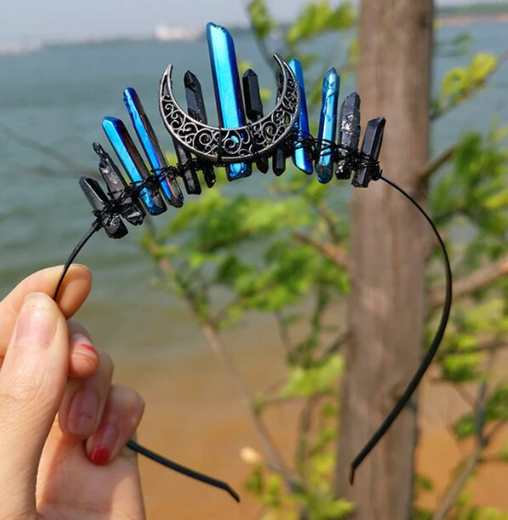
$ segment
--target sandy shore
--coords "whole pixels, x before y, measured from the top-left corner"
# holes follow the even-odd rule
[[[438,23],[442,26],[464,26],[472,24],[483,23],[508,23],[508,13],[501,14],[484,15],[464,16],[444,16],[438,18]]]
[[[137,387],[147,402],[147,410],[139,434],[140,442],[184,464],[227,481],[242,493],[242,503],[238,506],[225,493],[215,490],[163,469],[148,461],[140,461],[149,520],[189,520],[203,518],[210,520],[254,520],[261,509],[243,489],[243,483],[250,469],[239,457],[240,450],[246,446],[259,447],[249,419],[224,372],[204,345],[200,349],[178,355],[160,352],[146,356],[116,356],[117,372],[116,381]],[[421,440],[417,463],[419,472],[435,482],[435,490],[419,499],[422,505],[433,506],[446,487],[451,469],[468,451],[469,445],[457,445],[446,429],[446,425],[465,410],[464,402],[450,387],[427,384],[421,390]],[[229,335],[228,344],[252,392],[262,390],[285,374],[279,347],[267,345],[259,347],[256,343],[256,334],[245,334],[244,328],[239,336]],[[501,464],[490,464],[480,474],[473,488],[474,503],[508,509],[508,495],[505,490],[508,479],[508,467]],[[294,444],[293,427],[297,409],[293,406],[272,411],[267,422],[286,459],[290,462]],[[263,337],[274,337],[274,331],[263,329]],[[235,343],[242,337],[242,345]],[[507,359],[502,366],[508,366]]]

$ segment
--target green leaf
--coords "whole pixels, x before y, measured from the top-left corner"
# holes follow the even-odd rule
[[[270,36],[274,29],[276,28],[277,24],[275,20],[270,14],[267,5],[266,0],[251,0],[248,5],[248,11],[250,18],[252,27],[254,31],[256,38],[263,40]]]
[[[288,31],[286,35],[286,43],[291,46],[309,39],[314,38],[318,35],[331,31],[350,29],[354,25],[356,18],[354,8],[350,2],[344,2],[334,7],[326,0],[318,0],[306,4],[295,22]]]
[[[445,76],[442,82],[440,92],[436,104],[438,112],[442,112],[455,106],[465,101],[474,93],[483,87],[489,77],[496,69],[498,65],[497,58],[493,55],[481,53],[475,56],[467,67],[456,67],[450,70]]]
[[[333,391],[337,379],[342,372],[344,364],[342,357],[337,355],[330,357],[323,365],[305,369],[299,366],[291,369],[288,380],[280,392],[280,397],[308,397],[320,393],[329,393]]]
[[[453,428],[456,434],[459,439],[465,439],[475,435],[476,429],[474,416],[471,414],[467,414],[459,419],[455,424]]]
[[[416,476],[416,485],[419,490],[428,492],[433,490],[434,487],[432,482],[431,479],[425,476],[419,474],[417,475]]]

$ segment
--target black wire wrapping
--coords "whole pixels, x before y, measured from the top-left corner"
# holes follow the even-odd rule
[[[95,210],[93,213],[97,220],[99,226],[104,227],[105,224],[109,224],[115,215],[121,216],[125,208],[129,206],[132,200],[137,200],[144,189],[151,191],[160,189],[163,180],[184,177],[184,172],[190,169],[197,171],[210,163],[198,158],[192,157],[184,162],[169,166],[164,168],[152,169],[151,174],[141,181],[133,181],[123,189],[112,192],[108,189],[108,199],[101,210]],[[318,139],[309,134],[305,134],[299,130],[294,130],[291,134],[290,139],[281,146],[288,158],[295,150],[303,148],[310,160],[315,161],[324,155],[331,154],[331,161],[344,160],[348,161],[352,169],[369,168],[378,173],[377,177],[373,175],[371,180],[378,180],[380,173],[379,162],[368,155],[355,149],[338,144],[328,140]],[[227,163],[222,163],[219,149],[218,163],[213,166],[227,167]]]
[[[439,233],[438,229],[431,218],[414,198],[395,183],[386,177],[382,175],[379,178],[395,189],[414,205],[430,225],[439,243],[443,256],[446,279],[445,300],[439,326],[429,348],[422,361],[417,371],[409,383],[404,393],[378,429],[352,462],[350,466],[350,483],[353,484],[356,470],[386,433],[397,417],[409,401],[431,363],[436,353],[443,338],[449,317],[452,303],[452,273],[449,258],[445,244]]]
[[[128,440],[127,446],[132,450],[172,470],[209,485],[226,491],[236,502],[240,502],[240,497],[237,492],[226,483],[185,467],[164,457],[163,457],[132,440]],[[54,293],[53,299],[56,300],[62,286],[65,277],[69,269],[79,253],[86,244],[91,238],[101,227],[99,219],[97,219],[92,224],[71,253],[64,266]]]

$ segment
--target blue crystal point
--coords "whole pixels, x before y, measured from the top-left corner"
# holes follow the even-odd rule
[[[340,84],[340,78],[335,68],[331,68],[326,73],[324,77],[322,92],[322,102],[318,138],[321,141],[319,158],[316,162],[316,170],[319,182],[324,183],[328,183],[332,179],[334,171],[334,159],[330,145],[336,141],[338,100]]]
[[[298,59],[293,59],[288,63],[296,77],[298,83],[300,95],[300,105],[298,119],[294,127],[302,139],[308,137],[310,133],[308,113],[305,88],[303,72],[301,64]],[[307,155],[305,148],[299,144],[294,151],[293,156],[293,162],[295,166],[307,174],[312,174],[313,170],[313,166]]]
[[[220,126],[224,128],[234,128],[244,126],[246,122],[244,110],[234,43],[230,33],[224,28],[213,23],[208,23],[206,29],[215,94]],[[229,180],[250,176],[252,172],[251,166],[246,163],[229,164],[226,169]]]
[[[105,117],[102,122],[103,129],[129,177],[134,184],[142,182],[150,176],[148,171],[124,124],[120,119],[113,117]],[[157,188],[152,188],[144,187],[140,193],[140,197],[144,204],[148,212],[152,215],[157,215],[167,210],[166,206]]]
[[[155,133],[137,93],[134,88],[125,88],[123,98],[135,130],[144,150],[152,169],[157,171],[168,167],[168,164]],[[163,178],[160,183],[163,193],[170,204],[176,207],[181,207],[183,204],[183,195],[177,182],[176,179]]]

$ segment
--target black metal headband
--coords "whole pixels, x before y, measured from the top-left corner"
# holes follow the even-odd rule
[[[91,205],[95,219],[90,228],[69,257],[55,293],[56,298],[66,272],[83,246],[102,227],[110,238],[120,239],[128,233],[125,221],[132,225],[141,225],[147,213],[157,215],[167,211],[167,204],[176,208],[183,207],[184,197],[178,181],[182,179],[187,194],[201,194],[199,171],[210,189],[215,183],[214,166],[225,166],[229,181],[250,176],[254,165],[264,173],[268,172],[270,159],[275,175],[281,175],[286,169],[286,160],[291,157],[296,167],[310,175],[315,168],[319,182],[328,184],[334,176],[343,180],[352,179],[353,186],[366,188],[372,180],[382,180],[402,193],[422,214],[432,228],[442,249],[446,271],[446,299],[437,333],[419,368],[397,404],[351,465],[351,483],[355,470],[380,440],[412,396],[437,351],[445,330],[451,307],[452,276],[446,248],[432,220],[416,201],[400,187],[382,175],[379,160],[385,124],[384,117],[367,122],[360,150],[360,97],[354,92],[345,98],[338,117],[339,75],[331,68],[324,77],[318,138],[310,134],[303,75],[300,63],[296,59],[287,64],[278,54],[273,57],[279,67],[277,101],[273,111],[264,117],[257,75],[249,69],[242,77],[243,93],[240,85],[233,40],[225,28],[208,23],[207,32],[220,127],[209,126],[201,85],[194,74],[187,72],[184,77],[188,112],[184,111],[177,103],[173,94],[171,77],[172,65],[168,66],[160,82],[159,107],[166,128],[172,137],[177,159],[176,165],[169,165],[135,89],[129,88],[124,91],[124,99],[133,125],[150,166],[146,165],[122,121],[112,117],[103,118],[103,127],[131,182],[126,180],[113,160],[100,144],[94,143],[94,148],[99,157],[99,170],[106,186],[106,191],[93,178],[81,177],[80,184]],[[238,501],[238,495],[225,483],[185,468],[148,450],[133,441],[128,442],[130,448],[168,467],[201,481],[226,490]]]

